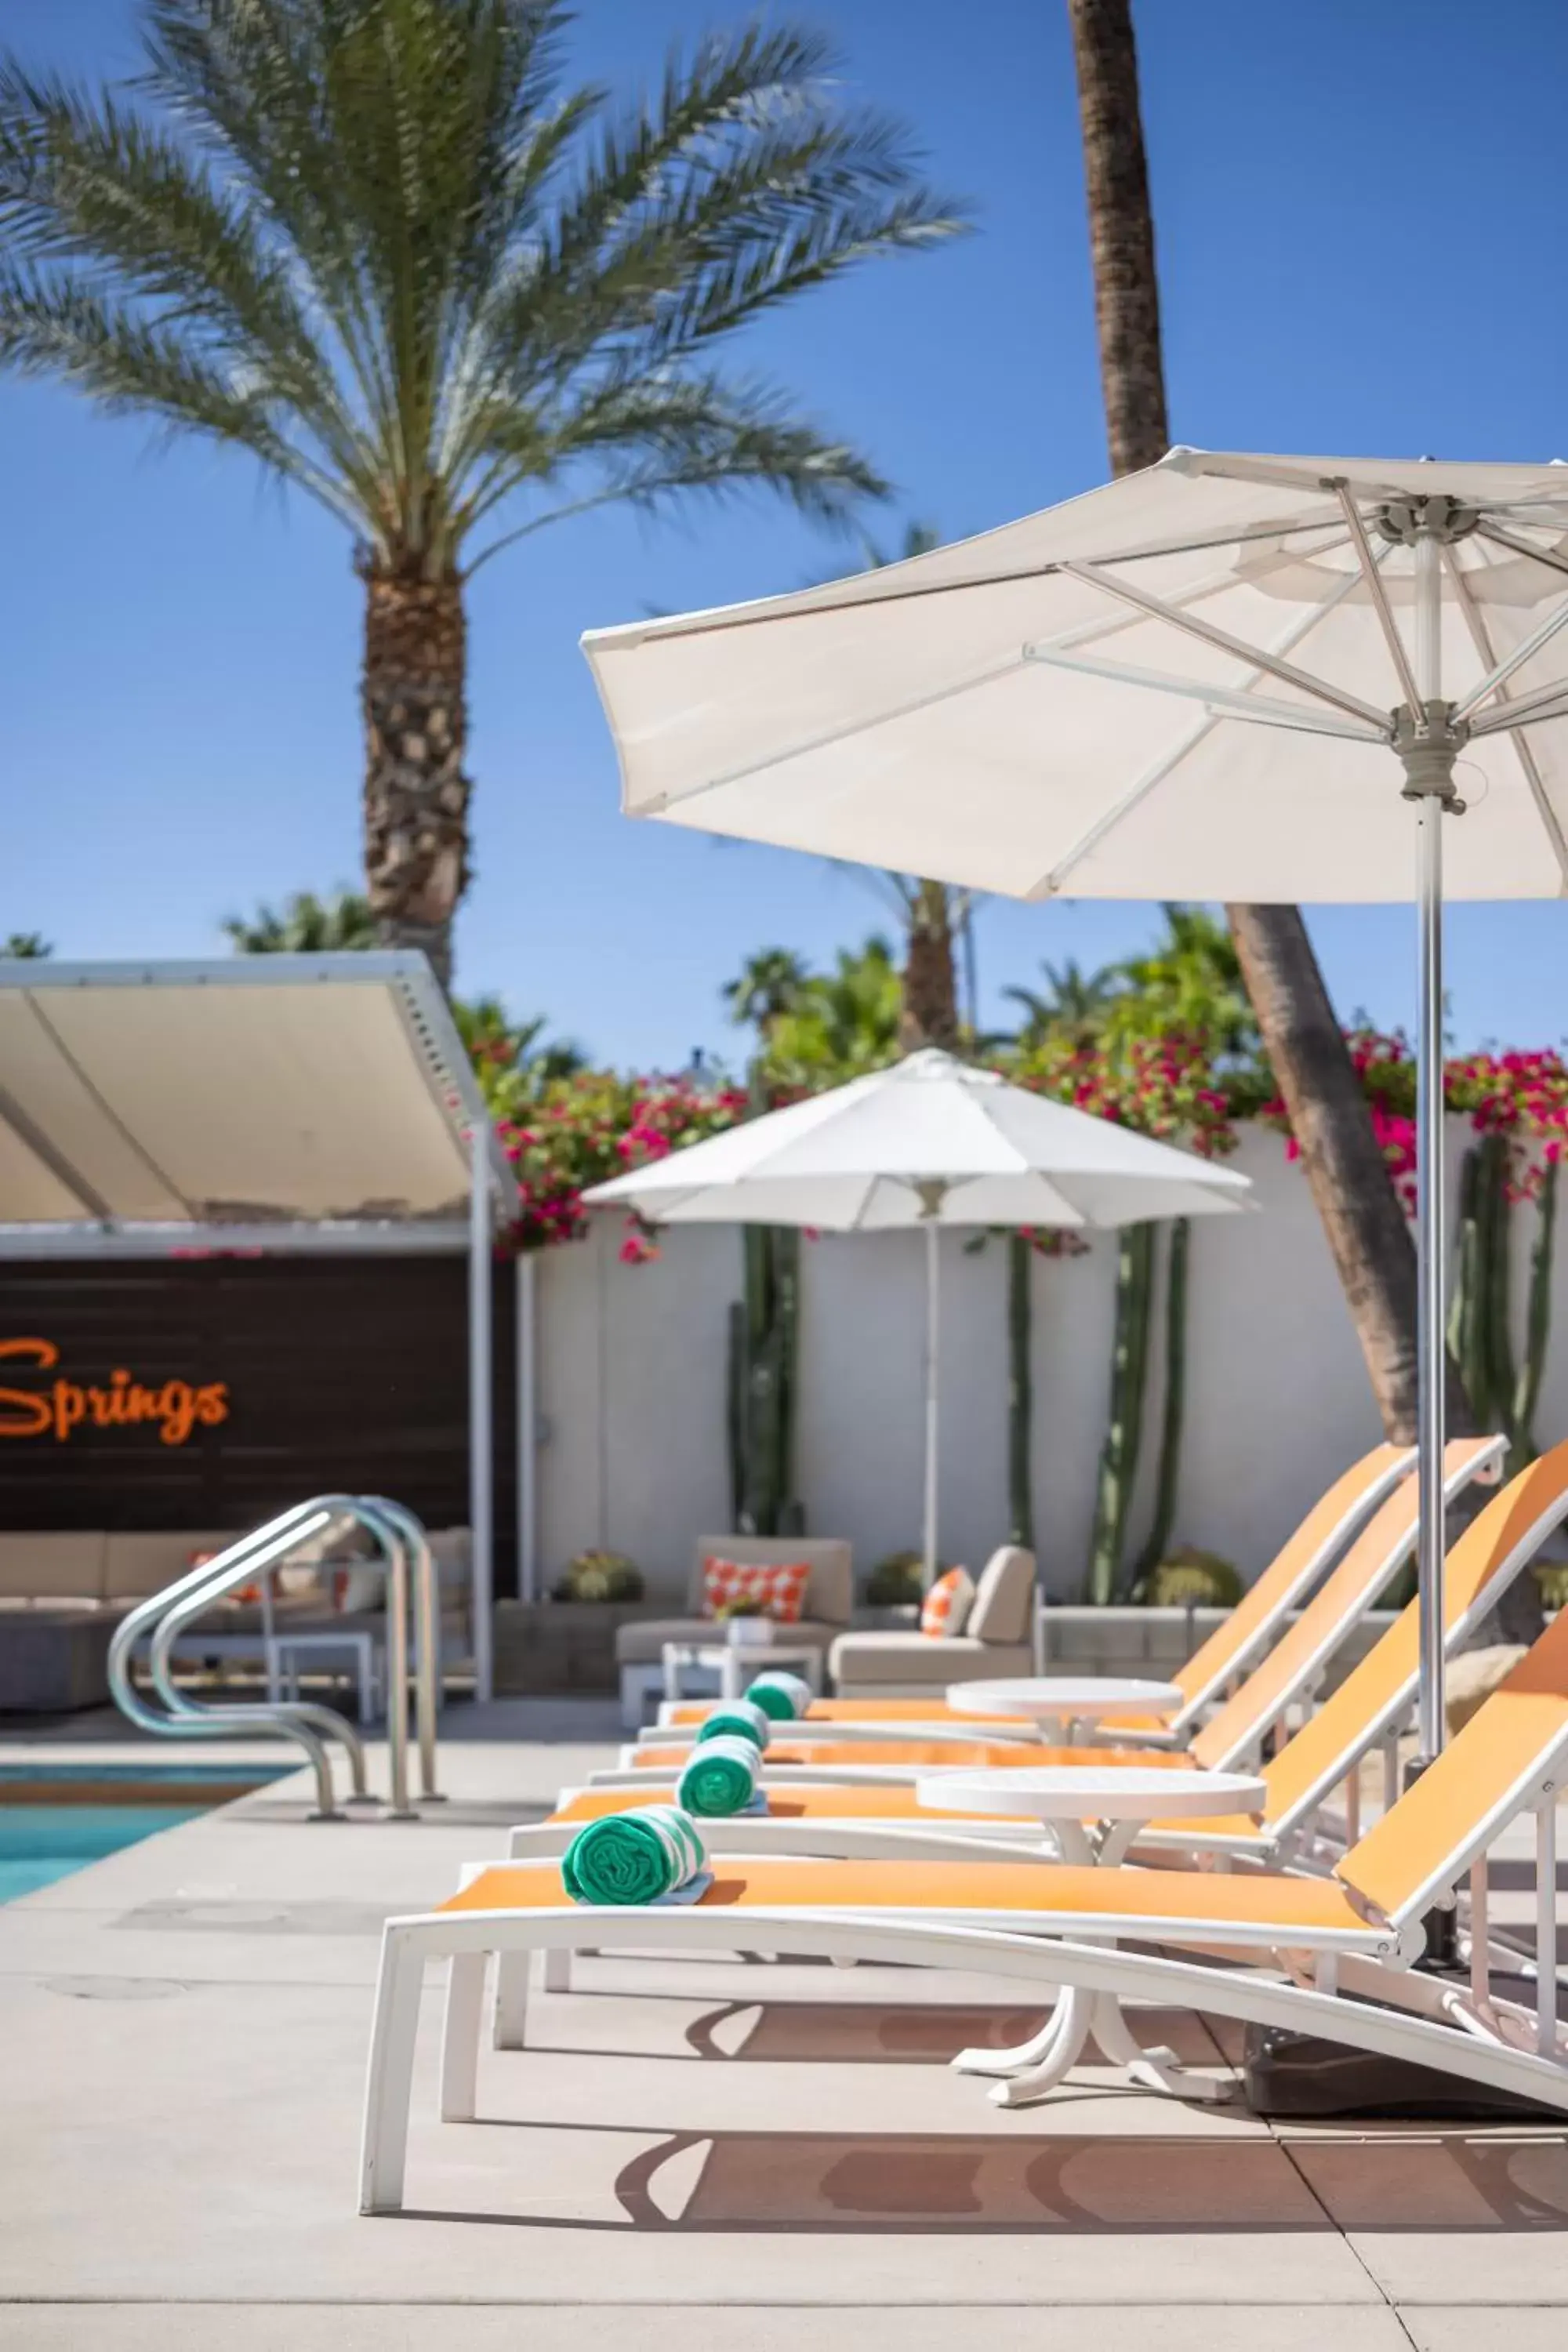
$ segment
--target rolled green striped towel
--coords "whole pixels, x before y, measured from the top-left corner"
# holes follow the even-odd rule
[[[745,1696],[775,1721],[788,1722],[804,1717],[814,1696],[804,1677],[782,1671],[772,1671],[757,1677],[749,1687]]]
[[[562,1877],[566,1893],[574,1902],[587,1905],[638,1906],[653,1904],[691,1882],[706,1866],[706,1849],[690,1818],[676,1805],[656,1805],[594,1820],[576,1833],[562,1861]]]
[[[679,1779],[676,1790],[677,1803],[692,1816],[731,1816],[745,1809],[754,1797],[761,1758],[759,1749],[748,1739],[738,1737],[720,1737],[697,1744]]]
[[[760,1750],[767,1748],[771,1732],[770,1717],[761,1706],[747,1698],[718,1705],[696,1730],[695,1738],[700,1743],[717,1738],[740,1737],[746,1738]]]

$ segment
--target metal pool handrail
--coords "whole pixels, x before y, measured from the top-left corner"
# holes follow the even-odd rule
[[[386,1562],[389,1668],[388,1715],[392,1811],[408,1815],[406,1757],[408,1695],[407,1641],[409,1549],[429,1556],[422,1528],[413,1515],[374,1498],[332,1494],[313,1497],[268,1521],[130,1611],[110,1644],[109,1676],[112,1696],[130,1720],[163,1737],[215,1738],[239,1728],[293,1738],[303,1748],[315,1775],[318,1802],[315,1819],[342,1819],[335,1802],[327,1740],[338,1740],[348,1754],[355,1802],[368,1801],[363,1745],[337,1710],[308,1703],[196,1704],[174,1685],[170,1660],[177,1634],[220,1598],[279,1563],[304,1544],[342,1520],[361,1525],[374,1537]],[[137,1643],[150,1636],[152,1682],[167,1713],[155,1712],[134,1688],[130,1664]],[[435,1715],[433,1675],[440,1671],[438,1651],[420,1643],[420,1719]],[[434,1790],[433,1733],[431,1755],[422,1777]]]

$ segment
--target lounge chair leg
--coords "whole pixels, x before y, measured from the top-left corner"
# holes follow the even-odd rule
[[[395,2213],[402,2207],[413,2069],[424,1969],[425,1951],[408,1934],[389,1926],[384,1931],[371,2043],[362,2147],[359,2210],[363,2214]]]
[[[502,2050],[522,2050],[526,2045],[531,1956],[527,1951],[507,1950],[497,1955],[493,2026],[493,2046]]]
[[[571,1990],[573,1953],[568,1948],[552,1947],[545,1949],[542,1955],[542,1989],[548,1993],[565,1993]]]
[[[443,2122],[472,2122],[477,2111],[477,2072],[488,1954],[480,1951],[452,1955],[445,2003],[438,2110]]]

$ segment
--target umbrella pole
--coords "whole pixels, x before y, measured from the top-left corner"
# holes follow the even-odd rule
[[[925,1360],[925,1430],[923,1523],[923,1581],[928,1590],[937,1572],[939,1383],[940,1290],[940,1228],[934,1215],[925,1223],[927,1318]]]
[[[1416,809],[1417,1004],[1417,1330],[1419,1685],[1418,1757],[1424,1765],[1441,1753],[1446,1733],[1445,1588],[1446,1569],[1445,1427],[1447,1355],[1443,995],[1443,895],[1442,824],[1447,813],[1463,808],[1455,799],[1452,767],[1465,735],[1441,695],[1441,541],[1456,535],[1447,501],[1436,499],[1416,509],[1412,534],[1415,583],[1414,672],[1421,707],[1397,714],[1395,742],[1405,769],[1405,793]]]

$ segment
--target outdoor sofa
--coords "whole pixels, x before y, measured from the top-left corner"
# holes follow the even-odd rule
[[[698,1538],[683,1616],[634,1619],[619,1627],[615,1639],[624,1725],[630,1730],[639,1726],[645,1696],[662,1686],[662,1654],[666,1643],[718,1643],[722,1631],[703,1611],[704,1562],[713,1557],[749,1566],[807,1562],[810,1572],[801,1620],[780,1628],[782,1641],[826,1653],[851,1619],[853,1600],[851,1546],[839,1538],[773,1538],[721,1534]],[[759,1670],[766,1662],[765,1654],[758,1654]]]

